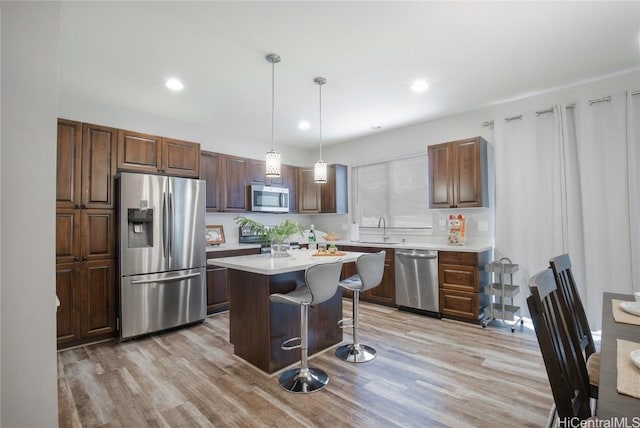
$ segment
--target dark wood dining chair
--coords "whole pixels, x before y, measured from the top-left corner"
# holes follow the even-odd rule
[[[550,266],[553,272],[563,307],[564,312],[568,318],[569,330],[572,337],[577,343],[585,360],[590,384],[590,395],[594,398],[598,398],[598,389],[600,366],[600,353],[596,351],[595,345],[584,307],[578,291],[572,271],[572,266],[568,253],[549,259]]]
[[[549,268],[532,276],[529,282],[531,295],[526,299],[547,373],[553,396],[556,415],[561,420],[570,421],[566,418],[577,418],[582,421],[591,417],[589,386],[588,377],[584,360],[581,356],[581,351],[569,334],[566,317],[564,315],[555,281],[554,275]]]

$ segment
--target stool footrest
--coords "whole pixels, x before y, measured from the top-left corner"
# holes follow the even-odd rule
[[[353,321],[355,321],[351,318],[344,318],[340,320],[339,320],[337,324],[339,327],[340,328],[352,328],[354,325]]]
[[[301,337],[294,337],[283,342],[281,346],[282,351],[283,350],[288,350],[299,349],[301,346]],[[296,342],[296,341],[300,342],[294,345],[290,345],[290,343],[292,343]]]

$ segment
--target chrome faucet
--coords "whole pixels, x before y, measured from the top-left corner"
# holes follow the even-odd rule
[[[377,227],[380,228],[382,222],[383,228],[383,241],[387,241],[389,238],[389,237],[386,232],[386,222],[384,218],[385,217],[380,217],[378,223]]]

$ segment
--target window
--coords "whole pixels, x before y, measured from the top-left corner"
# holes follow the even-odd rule
[[[407,228],[430,228],[432,224],[432,217],[428,207],[428,165],[426,153],[407,158],[394,160],[354,167],[352,174],[354,192],[355,212],[354,219],[363,227],[377,227],[379,217],[384,217],[388,227]]]

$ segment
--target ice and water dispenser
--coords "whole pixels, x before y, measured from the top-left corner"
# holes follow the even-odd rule
[[[153,209],[135,208],[128,208],[128,248],[134,248],[153,247]]]

